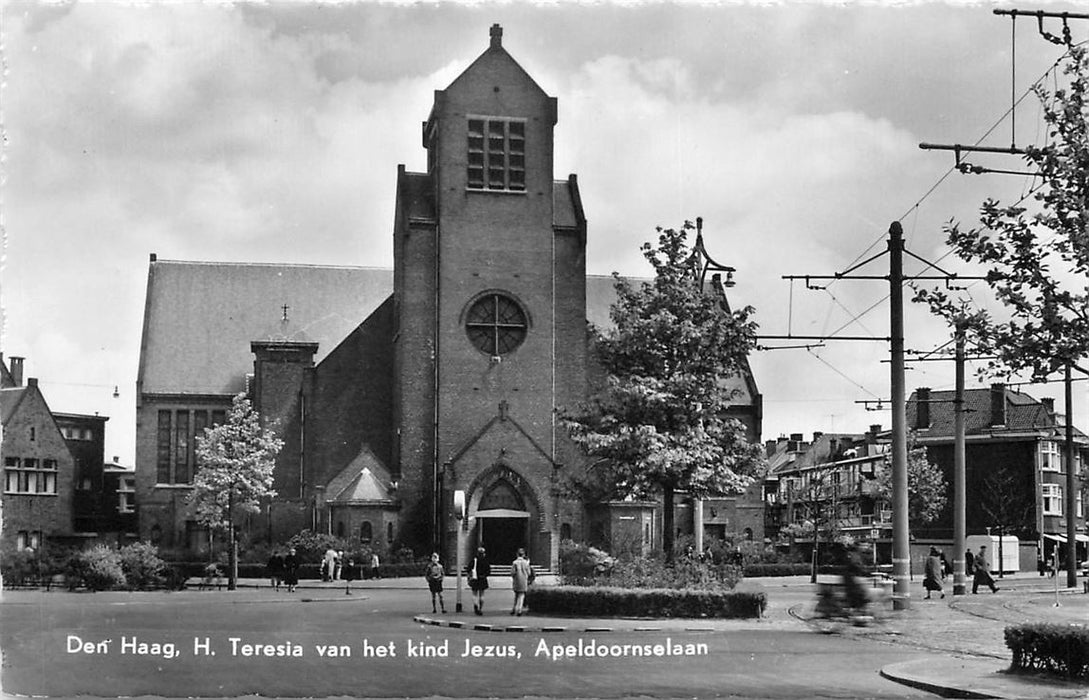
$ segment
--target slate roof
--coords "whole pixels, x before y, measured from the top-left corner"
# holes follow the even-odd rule
[[[965,389],[965,436],[1008,436],[1012,434],[1038,433],[1042,435],[1057,435],[1065,430],[1065,422],[1058,420],[1054,413],[1049,413],[1043,403],[1030,395],[1008,388],[1004,388],[1005,410],[1005,425],[992,425],[991,388]],[[954,391],[930,391],[930,428],[918,430],[920,439],[952,438],[954,433]],[[916,426],[917,404],[917,392],[912,392],[907,404],[907,422],[909,426]],[[1084,439],[1084,434],[1075,428],[1075,435]]]
[[[256,340],[318,342],[315,363],[323,359],[393,293],[393,269],[384,268],[275,264],[196,262],[157,260],[150,262],[138,382],[142,394],[233,394],[246,389],[246,375],[254,371],[250,343]],[[586,279],[587,320],[604,329],[612,325],[608,310],[616,299],[613,277],[606,275],[589,275]],[[731,380],[742,392],[737,403],[743,404],[752,399],[746,383],[738,377]],[[284,304],[288,306],[288,323],[282,322]]]
[[[364,267],[163,261],[150,262],[138,382],[142,393],[179,394],[232,394],[245,389],[245,376],[254,370],[250,342],[269,337],[282,318],[286,303],[293,335],[319,343],[314,361],[319,362],[391,295],[393,270]]]

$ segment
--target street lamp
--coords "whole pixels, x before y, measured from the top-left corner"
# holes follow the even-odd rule
[[[463,564],[462,560],[463,552],[463,534],[466,511],[465,506],[465,492],[461,490],[455,490],[453,502],[454,516],[457,522],[456,527],[457,536],[456,541],[456,600],[455,611],[460,614],[463,610],[462,599],[462,578]]]

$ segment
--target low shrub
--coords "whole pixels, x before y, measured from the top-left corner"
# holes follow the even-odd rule
[[[1089,680],[1089,627],[1075,624],[1037,623],[1027,623],[1005,627],[1004,632],[1005,643],[1013,655],[1011,671],[1035,673],[1041,672],[1072,679]]]
[[[743,592],[700,590],[658,589],[630,589],[607,587],[562,586],[531,586],[527,593],[526,604],[534,613],[563,614],[579,617],[621,617],[728,618],[759,618],[767,606],[766,594],[762,592]]]
[[[104,545],[96,545],[90,549],[80,552],[70,559],[67,574],[72,582],[81,582],[88,590],[97,591],[108,590],[124,587],[126,583],[120,552],[114,548]]]
[[[0,553],[0,568],[2,572],[4,584],[10,586],[37,585],[39,574],[39,560],[35,552],[30,550],[14,551],[6,549]]]
[[[166,566],[165,562],[158,556],[158,551],[156,547],[147,542],[137,542],[123,547],[119,552],[120,564],[123,571],[126,583],[130,588],[139,589],[159,588],[163,585]]]

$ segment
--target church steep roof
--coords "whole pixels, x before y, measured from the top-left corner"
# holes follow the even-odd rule
[[[318,363],[392,294],[392,269],[332,266],[162,261],[152,259],[149,271],[138,381],[142,393],[177,394],[231,394],[245,389],[245,376],[254,370],[250,342],[265,339],[283,316],[283,306],[287,304],[293,338],[304,337],[319,344],[314,360]]]

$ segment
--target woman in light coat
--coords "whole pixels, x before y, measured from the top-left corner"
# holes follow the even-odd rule
[[[511,574],[512,578],[512,586],[514,593],[514,606],[511,613],[518,616],[522,616],[525,596],[528,586],[533,575],[530,563],[526,557],[525,550],[520,548],[517,553],[517,557],[512,564]]]

